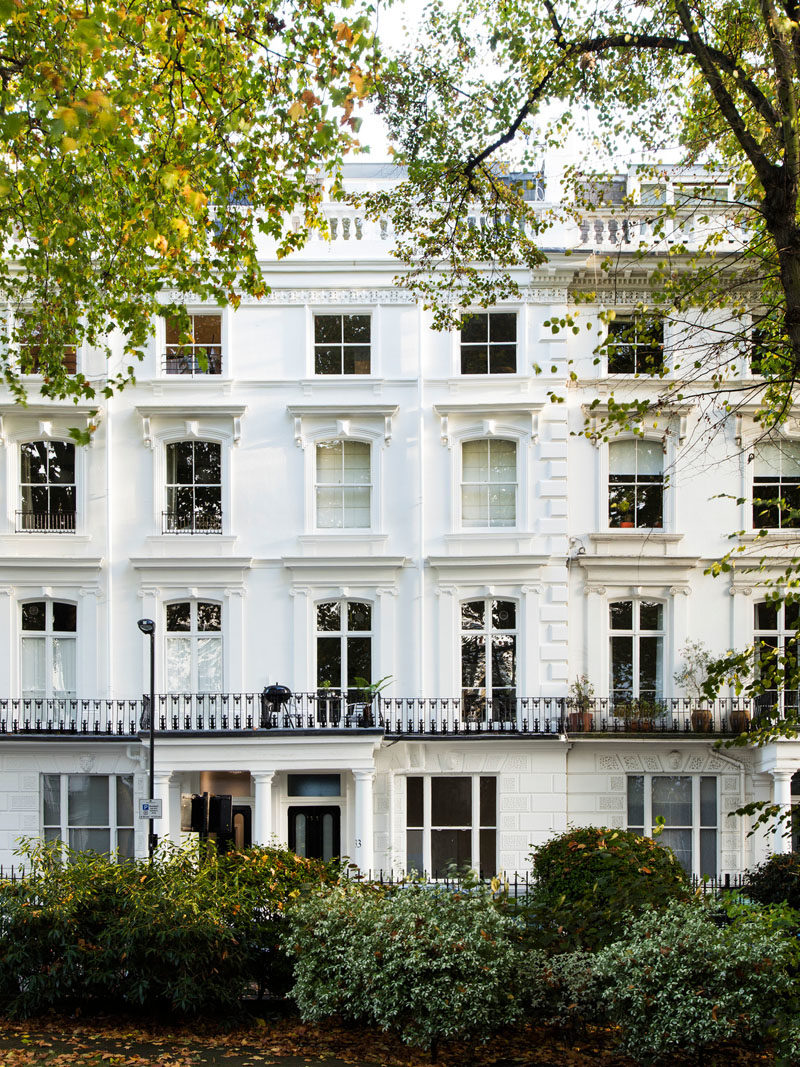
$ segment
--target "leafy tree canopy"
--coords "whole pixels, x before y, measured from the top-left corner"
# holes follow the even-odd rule
[[[25,398],[20,373],[40,371],[45,396],[87,398],[123,385],[134,373],[135,359],[152,330],[162,290],[171,289],[220,305],[267,291],[255,253],[260,234],[274,241],[279,257],[302,245],[310,229],[320,224],[320,173],[336,182],[344,153],[357,146],[355,109],[368,87],[373,58],[368,5],[346,0],[333,5],[313,0],[220,0],[214,3],[156,0],[68,3],[64,0],[0,0],[0,236],[5,254],[0,265],[0,296],[11,309],[1,328],[6,346],[1,373],[18,398]],[[103,349],[115,328],[121,333],[130,363],[111,382],[68,373],[64,354],[80,342]]]

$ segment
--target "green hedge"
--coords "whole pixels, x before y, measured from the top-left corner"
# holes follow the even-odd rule
[[[25,1016],[44,1010],[92,1004],[189,1015],[233,1010],[250,989],[284,992],[289,980],[288,962],[279,945],[285,909],[312,886],[339,879],[339,866],[303,860],[286,851],[263,848],[223,857],[164,845],[152,862],[118,863],[105,856],[32,845],[26,850],[32,873],[25,880],[0,884],[0,1007],[11,1016]]]

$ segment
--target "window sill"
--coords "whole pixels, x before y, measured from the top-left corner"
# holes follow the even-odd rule
[[[623,541],[646,542],[653,542],[663,544],[680,542],[683,538],[683,534],[666,532],[659,528],[637,528],[629,529],[613,529],[598,533],[589,533],[589,540],[595,543],[611,543]]]
[[[754,543],[761,542],[774,544],[779,543],[791,544],[794,548],[800,541],[800,528],[795,529],[777,530],[766,530],[763,535],[756,531],[745,532],[738,535],[738,540],[747,543]]]
[[[334,529],[333,530],[302,535],[298,536],[298,543],[308,550],[310,554],[339,552],[343,555],[384,555],[388,541],[388,535],[369,531],[344,530]]]

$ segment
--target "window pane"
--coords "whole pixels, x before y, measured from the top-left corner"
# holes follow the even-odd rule
[[[611,638],[611,682],[612,698],[617,699],[630,699],[633,695],[633,637],[616,636]]]
[[[436,777],[431,780],[431,818],[432,826],[470,826],[472,821],[472,783],[470,778],[460,777]]]
[[[642,630],[663,630],[663,604],[656,602],[641,601],[640,606],[640,626]]]
[[[343,372],[346,374],[369,374],[370,370],[370,349],[362,346],[345,346],[343,354]]]
[[[341,674],[341,639],[337,637],[329,638],[320,636],[317,640],[317,685],[323,687],[327,686],[339,689],[342,683]]]
[[[466,343],[483,342],[488,341],[488,314],[482,313],[473,313],[463,316],[461,324],[461,341]]]
[[[502,373],[516,373],[516,347],[511,345],[493,345],[490,349],[490,364],[489,369],[492,374]]]
[[[632,440],[624,440],[615,442],[609,445],[609,473],[631,475],[636,473],[636,442]]]
[[[479,875],[484,878],[493,877],[496,873],[497,866],[496,859],[496,829],[481,829],[479,833],[479,846],[480,850],[479,871]]]
[[[657,839],[658,843],[673,850],[678,860],[688,873],[692,873],[692,849],[691,845],[692,833],[691,829],[664,829]]]
[[[497,629],[514,629],[516,625],[515,614],[516,616],[516,604],[512,601],[492,601],[492,626]]]
[[[64,697],[74,695],[76,691],[76,642],[74,638],[53,638],[52,645],[51,691],[54,697]]]
[[[778,629],[778,606],[772,603],[760,603],[755,605],[755,626],[757,630],[762,631],[766,630],[770,631],[774,631]]]
[[[716,827],[717,823],[717,781],[715,777],[701,777],[700,782],[700,824],[704,827]]]
[[[717,833],[715,829],[702,829],[700,832],[700,868],[699,875],[702,877],[716,878],[718,876],[717,859]]]
[[[117,775],[116,780],[117,827],[132,827],[134,823],[133,788],[133,775]]]
[[[23,638],[21,642],[21,684],[23,696],[44,696],[46,683],[45,674],[45,656],[46,648],[44,638]]]
[[[288,774],[287,779],[287,795],[295,797],[314,797],[331,796],[338,797],[341,793],[341,777],[337,774]]]
[[[663,446],[658,442],[636,440],[637,474],[661,475],[663,471]]]
[[[626,601],[624,602],[613,602],[609,605],[610,617],[610,624],[612,629],[620,630],[631,630],[633,627],[633,601]]]
[[[485,602],[482,600],[462,603],[462,629],[482,629],[484,625]]]
[[[423,820],[423,778],[414,776],[406,778],[407,786],[407,812],[406,823],[408,827],[421,827],[424,825]]]
[[[341,527],[348,529],[365,529],[370,527],[370,487],[360,487],[358,488],[345,488],[342,493]]]
[[[460,868],[472,866],[471,845],[471,830],[431,830],[431,842],[433,877],[441,878],[446,876],[453,865]]]
[[[193,481],[193,442],[176,442],[167,445],[167,482],[172,484],[191,485]]]
[[[60,774],[44,774],[42,778],[43,794],[43,826],[48,827],[60,827]]]
[[[365,345],[370,343],[370,315],[345,315],[343,318],[343,338],[345,343],[349,343]]]
[[[46,602],[40,602],[28,603],[22,605],[22,629],[29,631],[44,631],[46,628]]]
[[[194,443],[194,484],[221,484],[221,447],[218,443],[199,441]]]
[[[109,826],[109,780],[107,775],[70,775],[68,782],[68,823],[69,827]]]
[[[640,696],[649,699],[660,698],[662,691],[661,665],[662,661],[662,637],[641,637],[639,648],[639,686]]]
[[[462,343],[461,354],[461,374],[485,374],[488,370],[488,345],[467,345]]]
[[[644,823],[644,777],[640,775],[628,776],[627,783],[627,821],[629,827],[643,827]]]
[[[217,346],[221,344],[221,315],[198,315],[193,317],[194,339],[196,345],[206,346],[210,345]]]
[[[515,682],[515,666],[516,638],[512,635],[495,635],[491,640],[492,676],[492,687],[499,687],[513,686]]]
[[[490,340],[493,342],[515,342],[517,333],[516,328],[516,323],[517,317],[515,313],[491,313],[490,318]]]
[[[83,852],[92,851],[100,853],[110,853],[110,829],[69,829],[69,846],[72,850]]]
[[[414,871],[422,873],[424,867],[423,854],[423,829],[409,829],[406,833],[406,846],[407,850],[406,859],[406,872]]]
[[[201,692],[215,693],[223,691],[222,640],[217,637],[197,638],[197,689]]]
[[[489,442],[485,440],[463,442],[462,447],[462,469],[464,481],[473,482],[487,482],[489,475]]]
[[[47,447],[45,442],[25,442],[20,445],[21,469],[21,481],[25,483],[44,484],[48,482],[47,469]]]
[[[135,857],[134,847],[135,833],[134,829],[121,829],[117,831],[117,847],[120,858],[132,861]]]
[[[371,607],[370,603],[353,601],[347,603],[347,626],[349,631],[367,631],[371,629]]]
[[[210,602],[198,602],[197,606],[198,628],[199,631],[221,631],[221,604]]]
[[[53,630],[57,632],[70,633],[75,633],[77,629],[77,609],[75,604],[55,601],[53,604]]]
[[[349,441],[344,443],[343,456],[343,480],[345,484],[354,485],[368,485],[370,481],[370,447],[367,443]]]
[[[464,527],[483,526],[489,525],[488,487],[462,485],[462,523]]]
[[[314,315],[315,343],[341,343],[342,339],[342,317],[339,315]]]
[[[316,524],[318,529],[339,529],[343,527],[343,505],[342,492],[340,488],[328,489],[318,487],[316,493]]]
[[[654,776],[652,780],[652,819],[654,824],[659,816],[663,817],[668,827],[692,827],[692,779],[688,776]]]
[[[496,827],[496,777],[480,777],[480,827]]]
[[[189,631],[191,627],[191,606],[189,602],[180,602],[182,603],[168,604],[166,608],[167,632]]]
[[[342,373],[342,351],[340,347],[317,347],[315,351],[315,373],[320,374],[338,374]]]
[[[485,638],[481,636],[463,636],[462,641],[462,686],[470,688],[485,686],[486,665],[485,660]]]
[[[371,639],[367,637],[348,637],[347,642],[348,672],[347,684],[350,688],[358,685],[356,679],[361,678],[371,683]]]
[[[342,483],[342,467],[343,443],[339,441],[318,442],[316,449],[317,473],[317,482],[323,484],[330,484],[337,485]]]
[[[167,638],[167,648],[166,679],[168,692],[188,692],[192,690],[191,679],[191,638]]]

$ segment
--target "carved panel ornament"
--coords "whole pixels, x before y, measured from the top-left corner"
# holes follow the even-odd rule
[[[601,755],[597,757],[597,769],[603,771],[616,771],[620,769],[620,763],[618,758],[614,755]]]

